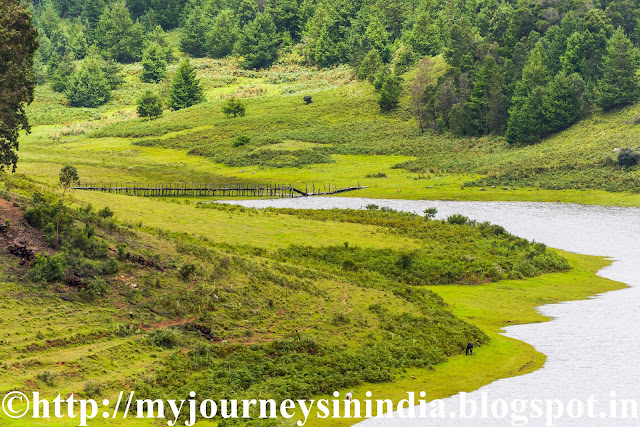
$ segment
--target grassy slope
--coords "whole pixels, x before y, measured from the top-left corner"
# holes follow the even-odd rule
[[[142,182],[169,181],[227,181],[231,180],[352,184],[359,183],[376,187],[357,193],[364,197],[435,199],[551,201],[632,206],[640,206],[640,195],[633,193],[640,182],[638,169],[624,171],[600,164],[604,159],[615,156],[614,148],[635,146],[640,128],[634,124],[640,112],[640,105],[610,114],[598,113],[567,130],[530,147],[510,148],[499,138],[456,139],[447,135],[419,132],[405,107],[392,114],[381,115],[375,101],[376,96],[369,84],[350,81],[348,69],[317,71],[296,67],[282,67],[263,72],[239,72],[231,62],[205,60],[194,60],[207,91],[209,102],[182,111],[166,112],[162,118],[152,121],[136,119],[133,104],[138,92],[152,85],[138,83],[139,65],[126,66],[127,83],[117,91],[112,102],[98,109],[70,109],[62,105],[63,98],[44,86],[38,88],[36,101],[30,110],[35,126],[33,134],[22,139],[20,171],[48,182],[54,182],[61,163],[74,162],[85,180]],[[246,98],[247,117],[226,119],[220,110],[222,103],[231,93]],[[233,148],[233,139],[239,135],[248,135],[252,139],[248,146]],[[308,92],[315,101],[306,107],[299,98]],[[385,172],[387,179],[366,178],[367,174]],[[604,190],[623,188],[629,191],[611,193]],[[166,84],[160,84],[155,90],[166,92]],[[409,169],[391,169],[398,163]]]

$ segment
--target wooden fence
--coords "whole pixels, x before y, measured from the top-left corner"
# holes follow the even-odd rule
[[[228,196],[237,197],[302,197],[334,194],[366,188],[360,185],[343,187],[332,184],[318,186],[314,185],[301,185],[297,188],[291,184],[246,184],[242,183],[230,184],[204,183],[175,183],[153,184],[105,183],[81,183],[71,188],[75,190],[94,191],[145,197],[224,197]]]

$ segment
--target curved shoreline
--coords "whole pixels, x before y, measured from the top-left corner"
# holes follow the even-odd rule
[[[372,399],[392,399],[395,403],[407,397],[406,391],[427,392],[427,400],[441,399],[453,396],[460,392],[471,392],[502,379],[528,374],[541,368],[548,357],[526,342],[504,335],[504,327],[551,321],[555,319],[542,315],[537,309],[545,305],[586,299],[602,293],[626,288],[626,284],[607,279],[595,274],[612,264],[612,260],[600,257],[561,252],[571,261],[573,269],[565,273],[553,273],[523,280],[508,280],[471,287],[449,286],[435,286],[431,288],[445,299],[452,307],[454,314],[478,326],[491,337],[490,344],[477,348],[474,357],[455,356],[431,370],[425,369],[413,369],[391,383],[377,384],[364,384],[354,389],[354,396],[362,398],[367,390],[373,393]],[[480,316],[488,314],[491,307],[478,306],[474,297],[475,292],[492,293],[491,303],[499,305],[503,302],[513,303],[510,310],[503,310],[500,316],[491,318]],[[333,420],[329,423],[333,426],[347,426],[360,423],[364,420]],[[305,426],[329,425],[327,420],[309,418]],[[566,298],[561,297],[557,285],[561,283],[574,285],[561,287]],[[499,294],[515,296],[502,300],[494,296]],[[540,297],[549,299],[541,304],[532,302]],[[517,296],[523,293],[529,293],[525,299]],[[331,396],[318,396],[317,398],[331,398]]]

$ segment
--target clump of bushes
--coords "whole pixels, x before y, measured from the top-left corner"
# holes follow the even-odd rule
[[[111,275],[119,272],[119,264],[117,260],[108,257],[109,248],[107,242],[96,234],[96,226],[107,226],[112,229],[116,226],[112,220],[113,212],[107,207],[95,212],[91,204],[73,211],[52,196],[35,193],[32,199],[32,203],[25,213],[25,219],[30,225],[43,231],[48,245],[59,250],[57,254],[50,256],[39,254],[31,264],[30,274],[33,280],[46,283],[52,283],[68,277],[81,278],[85,277],[92,278],[103,275]],[[93,297],[105,294],[97,285],[89,285],[90,289],[83,290]],[[56,224],[59,232],[59,239],[56,230]]]
[[[181,341],[179,333],[174,329],[169,328],[163,329],[155,330],[148,334],[146,338],[146,342],[150,345],[170,349],[177,347]]]
[[[55,387],[57,384],[58,378],[58,374],[55,374],[57,373],[46,370],[41,373],[36,375],[36,378],[44,383],[48,386],[51,387]]]

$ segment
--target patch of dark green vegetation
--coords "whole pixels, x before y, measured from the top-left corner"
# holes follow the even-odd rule
[[[504,279],[530,277],[544,273],[567,270],[569,266],[565,259],[542,244],[528,241],[508,233],[503,227],[484,222],[478,223],[460,215],[452,215],[445,221],[428,220],[432,213],[425,217],[410,213],[397,212],[386,208],[380,209],[372,205],[366,210],[299,210],[279,209],[278,212],[314,220],[348,222],[383,226],[400,235],[409,236],[422,240],[426,244],[423,248],[401,251],[396,250],[352,247],[347,245],[324,247],[298,246],[280,250],[281,259],[306,259],[312,262],[321,262],[350,271],[378,272],[386,277],[415,285],[462,284],[473,284]]]

